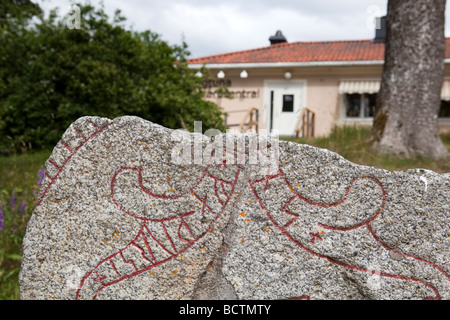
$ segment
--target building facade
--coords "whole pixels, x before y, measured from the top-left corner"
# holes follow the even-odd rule
[[[267,47],[197,58],[188,60],[189,66],[195,70],[205,66],[217,80],[205,82],[206,98],[218,104],[227,114],[226,122],[231,127],[235,127],[250,119],[245,117],[252,108],[257,111],[253,116],[253,120],[257,119],[258,129],[277,130],[280,136],[296,136],[296,131],[305,121],[305,110],[314,115],[312,136],[324,136],[329,134],[334,126],[354,124],[372,126],[377,93],[379,91],[384,61],[384,41],[378,35],[372,40],[301,42],[288,43],[279,30],[276,35],[269,38],[271,44]],[[442,88],[441,98],[442,102],[439,117],[440,132],[450,132],[450,39],[446,39],[445,77]],[[228,88],[229,96],[227,97],[217,89],[224,86]]]

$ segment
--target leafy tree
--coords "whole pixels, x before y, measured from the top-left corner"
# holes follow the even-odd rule
[[[401,1],[389,0],[386,22],[386,41],[385,62],[372,134],[374,145],[379,152],[397,154],[408,157],[421,156],[440,158],[447,156],[448,152],[441,139],[438,130],[438,116],[440,104],[440,94],[444,72],[445,42],[444,30],[445,14],[445,0],[407,0]]]
[[[79,117],[86,115],[94,115],[112,118],[124,115],[136,115],[167,127],[193,130],[194,121],[202,121],[204,131],[211,127],[224,131],[223,113],[216,104],[203,100],[202,82],[187,65],[186,58],[189,54],[186,44],[170,46],[152,31],[138,32],[127,30],[121,25],[125,19],[117,10],[111,23],[102,8],[97,9],[90,5],[78,5],[81,10],[81,29],[68,29],[64,20],[59,20],[54,10],[48,18],[40,17],[39,21],[33,24],[16,23],[0,31],[0,148],[6,148],[13,144],[17,147],[28,147],[31,143],[34,149],[53,146],[68,126]]]
[[[41,14],[42,12],[39,6],[29,0],[2,0],[0,3],[0,28],[5,28],[8,24],[8,20],[13,19],[28,19],[35,15]]]

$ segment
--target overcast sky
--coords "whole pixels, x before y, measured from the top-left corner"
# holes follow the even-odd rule
[[[262,47],[270,44],[268,38],[280,29],[289,42],[307,41],[371,39],[375,36],[374,16],[386,14],[387,0],[238,0],[102,0],[107,14],[112,17],[116,9],[120,9],[127,20],[128,27],[138,31],[150,30],[161,35],[162,38],[171,44],[181,44],[183,40],[188,44],[191,58]],[[71,0],[35,0],[45,12],[58,6],[61,17],[69,13]],[[446,36],[450,36],[450,9],[448,4],[446,12]],[[91,5],[99,6],[100,0],[90,0]],[[85,4],[85,0],[78,1]]]

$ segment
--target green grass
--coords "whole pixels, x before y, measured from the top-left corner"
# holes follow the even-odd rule
[[[0,206],[3,206],[4,222],[3,228],[0,232],[0,299],[14,300],[19,298],[19,287],[18,278],[22,254],[22,240],[25,233],[27,223],[30,217],[36,197],[33,191],[38,191],[38,170],[44,168],[44,163],[51,153],[50,149],[37,152],[27,153],[5,157],[0,157]],[[304,143],[337,152],[350,161],[359,164],[368,165],[391,170],[400,170],[414,168],[421,168],[433,170],[437,172],[450,172],[450,160],[437,161],[430,159],[402,159],[397,157],[376,155],[367,148],[367,139],[369,135],[369,129],[354,127],[344,127],[342,128],[335,128],[330,136],[326,137],[306,139],[287,139],[300,143]],[[444,142],[450,150],[450,135],[442,137]],[[9,205],[13,193],[15,194],[16,202],[13,208]],[[19,213],[20,205],[25,201],[26,205],[24,213]]]
[[[19,292],[18,277],[20,268],[22,253],[22,240],[25,233],[27,223],[30,218],[36,196],[35,194],[38,190],[38,170],[44,168],[44,164],[51,152],[47,150],[33,153],[27,153],[5,157],[0,157],[0,206],[3,213],[3,225],[0,234],[0,300],[12,300],[19,299]],[[15,202],[11,207],[11,201],[14,194]],[[20,211],[21,207],[24,203],[23,212]]]
[[[378,155],[370,149],[367,142],[370,134],[370,128],[352,126],[346,126],[342,127],[335,127],[329,137],[286,139],[286,140],[327,149],[338,153],[345,158],[350,161],[357,164],[366,165],[393,171],[419,168],[432,170],[439,173],[445,173],[450,172],[450,159],[434,160],[430,158],[403,158],[391,155]],[[447,147],[450,151],[450,134],[440,136]]]

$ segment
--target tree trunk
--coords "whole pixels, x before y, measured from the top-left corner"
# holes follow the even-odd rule
[[[444,72],[445,42],[444,28],[445,20],[445,0],[405,0],[401,1],[389,0],[386,21],[385,61],[372,132],[372,137],[376,150],[380,153],[396,154],[407,157],[422,156],[436,158],[441,158],[447,156],[448,152],[440,137],[438,129],[438,116],[440,105],[440,96]]]

